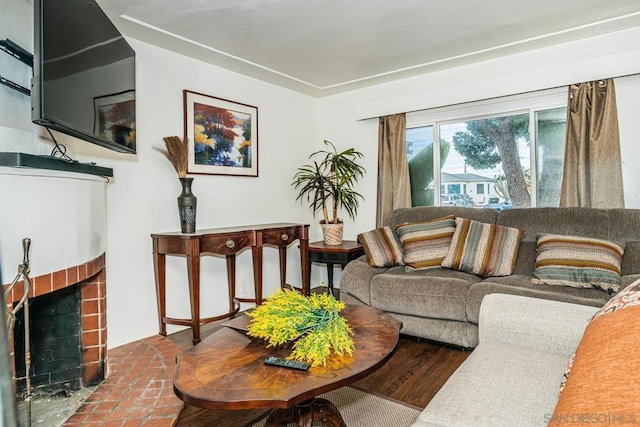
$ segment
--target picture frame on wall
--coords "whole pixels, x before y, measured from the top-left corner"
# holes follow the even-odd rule
[[[195,174],[229,175],[258,177],[258,111],[257,107],[183,89],[185,133],[189,147],[188,172]]]
[[[135,113],[135,91],[132,90],[98,97],[94,97],[94,133],[108,140],[113,141],[136,150]]]

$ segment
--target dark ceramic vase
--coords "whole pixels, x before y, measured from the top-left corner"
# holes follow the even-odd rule
[[[194,233],[196,229],[196,219],[197,197],[192,192],[191,187],[193,178],[179,178],[182,186],[182,191],[177,199],[182,233]]]

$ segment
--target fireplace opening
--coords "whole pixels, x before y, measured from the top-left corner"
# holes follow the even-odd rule
[[[18,413],[22,425],[28,425],[28,420],[46,425],[65,420],[78,402],[85,398],[105,379],[107,362],[106,285],[105,253],[82,264],[30,278],[28,306],[30,358],[29,377],[27,382],[25,360],[24,306],[16,311],[10,341],[11,376],[16,379],[14,388],[18,402]],[[9,307],[16,307],[24,296],[25,282],[19,281],[12,284],[4,284],[5,299]],[[71,398],[60,404],[58,397]],[[30,394],[27,389],[28,382],[30,386]]]
[[[29,300],[31,373],[30,371],[32,394],[54,394],[84,387],[83,378],[81,299],[80,285],[74,285]],[[16,390],[19,395],[26,393],[24,311],[22,310],[17,314],[14,330],[14,357],[16,373]]]

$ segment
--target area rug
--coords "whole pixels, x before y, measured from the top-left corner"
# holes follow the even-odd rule
[[[412,407],[349,387],[342,388],[318,396],[327,399],[335,404],[339,410],[347,426],[352,427],[410,427],[416,420],[420,411]],[[264,419],[252,425],[252,427],[263,427],[265,423]],[[297,426],[296,424],[291,424],[292,427]]]

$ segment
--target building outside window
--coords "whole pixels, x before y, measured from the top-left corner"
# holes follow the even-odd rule
[[[566,88],[534,93],[411,113],[407,113],[407,154],[411,183],[412,206],[459,205],[503,209],[515,207],[544,206],[558,206],[563,167],[566,126]]]

